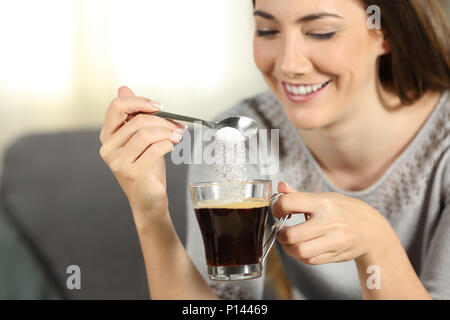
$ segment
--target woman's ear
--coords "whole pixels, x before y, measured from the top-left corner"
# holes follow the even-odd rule
[[[373,29],[375,30],[371,30],[371,34],[376,43],[378,54],[380,56],[387,54],[391,52],[391,44],[389,35],[387,31],[383,29]]]
[[[383,55],[386,54],[390,53],[392,49],[391,44],[390,38],[387,32],[383,32],[383,42],[382,46],[384,50]]]
[[[377,35],[379,40],[380,40],[380,49],[379,56],[387,54],[391,52],[391,45],[390,38],[388,32],[382,29],[378,30],[376,30]]]

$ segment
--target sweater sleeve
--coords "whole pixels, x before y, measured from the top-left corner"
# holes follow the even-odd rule
[[[421,280],[430,295],[434,299],[450,299],[450,204],[447,204],[444,209],[429,248],[423,267],[421,274]]]
[[[428,292],[433,299],[444,300],[450,299],[450,161],[446,161],[445,169],[443,171],[443,178],[441,194],[442,210],[430,242],[428,248],[423,265],[420,278]]]

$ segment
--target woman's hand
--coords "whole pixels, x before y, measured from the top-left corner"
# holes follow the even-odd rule
[[[314,265],[346,261],[354,259],[361,259],[368,255],[382,256],[383,251],[396,236],[394,231],[384,217],[376,210],[363,201],[337,193],[307,193],[297,192],[285,183],[280,183],[277,191],[286,193],[273,204],[273,215],[278,218],[291,213],[304,213],[307,221],[295,226],[286,227],[280,232],[278,239],[287,254],[305,263]]]
[[[115,176],[129,200],[138,230],[142,229],[149,225],[152,219],[158,216],[167,214],[168,208],[168,200],[166,190],[166,177],[164,155],[172,151],[175,144],[179,143],[185,129],[183,125],[150,114],[160,110],[157,104],[148,99],[135,96],[131,90],[126,87],[120,87],[118,97],[112,101],[107,111],[105,121],[100,134],[101,147],[100,154]]]

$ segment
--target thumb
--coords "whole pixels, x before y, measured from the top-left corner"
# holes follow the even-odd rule
[[[131,89],[130,90],[127,86],[123,86],[118,89],[118,97],[123,97],[136,96]]]
[[[289,185],[285,182],[280,182],[278,185],[278,192],[283,193],[287,193],[298,192],[294,189]]]
[[[278,192],[287,194],[290,193],[297,192],[297,191],[285,182],[280,182],[278,185]],[[306,222],[307,221],[310,219],[310,214],[306,213],[305,214],[304,213]]]
[[[136,96],[131,89],[130,90],[127,86],[123,86],[118,89],[118,97],[132,97]],[[125,122],[125,123],[131,120],[136,114],[136,113],[134,114],[129,114],[126,119]]]

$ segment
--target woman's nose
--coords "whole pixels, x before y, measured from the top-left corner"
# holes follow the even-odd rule
[[[293,37],[286,37],[279,59],[280,69],[282,72],[288,75],[295,75],[307,73],[311,66],[311,62],[305,53],[305,49],[301,42],[297,39],[293,39]]]

